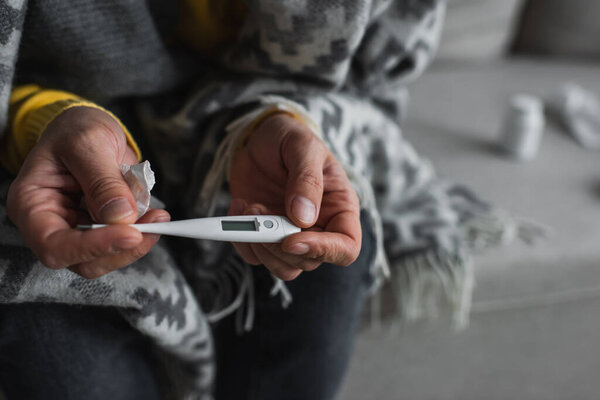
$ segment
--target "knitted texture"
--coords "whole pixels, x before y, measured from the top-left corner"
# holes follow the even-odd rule
[[[472,247],[496,243],[504,231],[517,231],[509,218],[496,218],[497,212],[468,189],[437,177],[429,162],[419,157],[402,136],[399,123],[406,110],[406,84],[419,76],[434,55],[444,13],[444,0],[247,0],[247,15],[235,41],[202,66],[177,47],[167,47],[161,37],[167,35],[172,25],[170,2],[135,0],[124,2],[30,0],[18,65],[17,80],[70,91],[94,101],[110,101],[122,96],[148,97],[136,103],[142,132],[155,156],[162,187],[159,193],[171,208],[189,210],[189,217],[225,214],[229,200],[226,181],[222,178],[209,196],[199,196],[207,176],[220,143],[226,138],[226,126],[240,116],[262,107],[276,95],[303,108],[322,134],[324,142],[343,164],[360,197],[362,208],[368,212],[378,241],[378,253],[372,269],[379,285],[386,276],[395,275],[400,311],[404,317],[413,318],[436,313],[448,305],[462,322],[469,307],[472,279],[469,254]],[[234,253],[230,244],[195,240],[194,246],[183,245],[172,255],[159,244],[147,256],[130,266],[89,282],[67,270],[55,271],[44,268],[23,244],[18,231],[9,223],[1,206],[0,302],[50,301],[118,307],[133,326],[152,338],[163,351],[175,383],[174,398],[209,398],[214,375],[213,349],[207,322],[239,311],[241,328],[251,328],[252,304],[248,267]],[[9,11],[0,30],[0,42],[5,45],[2,56],[0,99],[8,98],[16,56],[18,33],[23,24],[24,2],[0,0],[0,6]],[[292,302],[283,283],[276,281],[272,293]],[[0,186],[3,206],[10,178],[5,176]],[[184,96],[169,90],[190,81]]]

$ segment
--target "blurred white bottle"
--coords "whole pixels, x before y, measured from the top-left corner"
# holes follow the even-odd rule
[[[534,158],[538,151],[543,133],[545,124],[544,110],[543,103],[540,99],[534,96],[526,94],[516,94],[509,101],[504,120],[500,140],[500,146],[506,153],[519,160],[530,160]]]

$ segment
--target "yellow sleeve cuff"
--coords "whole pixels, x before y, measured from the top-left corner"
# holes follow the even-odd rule
[[[141,155],[140,149],[128,130],[116,116],[109,111],[95,104],[68,92],[44,89],[36,85],[24,85],[16,88],[12,91],[10,101],[10,112],[11,122],[9,127],[10,131],[4,136],[2,146],[0,150],[0,162],[5,169],[12,173],[16,174],[30,151],[40,139],[47,126],[61,113],[71,108],[81,106],[96,108],[108,113],[119,125],[125,134],[128,144],[141,162]]]

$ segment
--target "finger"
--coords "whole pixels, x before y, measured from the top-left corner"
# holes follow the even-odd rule
[[[281,260],[268,251],[266,249],[261,243],[252,243],[251,247],[263,265],[268,268],[273,275],[285,281],[289,281],[294,279],[299,276],[302,270],[291,265]]]
[[[316,222],[323,195],[323,167],[326,157],[326,150],[322,143],[312,133],[309,135],[290,132],[282,144],[282,156],[285,164],[288,169],[288,178],[285,195],[286,215],[297,225],[304,228],[310,227]]]
[[[232,242],[233,247],[237,252],[240,257],[247,263],[251,265],[260,265],[261,263],[257,256],[256,256],[248,243]]]
[[[270,215],[271,213],[269,209],[265,205],[258,203],[253,203],[251,204],[246,206],[243,212],[243,215]]]
[[[28,186],[57,189],[66,193],[80,193],[81,189],[79,183],[74,179],[72,175],[65,171],[49,171],[49,169],[54,167],[48,167],[49,163],[39,162],[40,157],[31,157],[26,160],[24,165],[19,171],[19,175],[17,180],[26,180]]]
[[[83,231],[72,229],[64,218],[51,211],[41,211],[24,218],[21,225],[27,228],[21,230],[27,242],[44,265],[54,269],[58,269],[82,262],[86,262],[122,251],[134,248],[140,244],[143,238],[141,233],[135,229],[124,225],[113,225],[98,229]]]
[[[282,243],[282,248],[285,252],[296,255],[301,255],[337,265],[348,265],[355,261],[360,252],[362,233],[360,221],[360,210],[357,197],[350,185],[344,172],[337,163],[332,163],[325,170],[329,181],[328,186],[333,189],[323,198],[323,209],[328,211],[327,220],[321,221],[323,232],[309,231],[300,232],[285,239]],[[334,214],[331,210],[336,210]]]
[[[360,234],[354,237],[343,233],[333,232],[314,232],[306,231],[287,237],[282,243],[282,249],[291,254],[300,255],[324,262],[336,265],[345,266],[352,264],[359,256],[361,245],[361,238]]]
[[[83,144],[76,147],[73,151],[69,151],[62,155],[63,161],[68,169],[79,183],[83,191],[88,208],[95,221],[105,223],[134,223],[137,218],[137,207],[132,194],[121,173],[118,151],[108,136],[112,133],[104,133],[98,132],[99,136],[93,140],[89,139]]]
[[[266,214],[267,208],[263,205],[256,203],[249,205],[244,201],[243,203],[245,207],[242,212],[239,213],[239,215],[257,215]],[[252,246],[248,243],[238,243],[239,247],[243,247],[244,255],[245,253],[250,261],[246,261],[252,265],[261,265],[262,263],[254,251]]]
[[[247,206],[247,204],[245,200],[238,198],[234,198],[231,202],[228,209],[228,215],[240,215]]]
[[[138,245],[142,238],[141,234],[133,228],[122,226],[105,228],[100,230],[80,231],[72,228],[79,217],[79,208],[74,196],[70,195],[66,192],[33,184],[29,181],[37,174],[34,168],[30,174],[25,175],[14,181],[8,194],[7,205],[7,213],[20,230],[26,242],[42,263],[52,268],[63,268],[72,264],[91,260],[120,250],[132,248]],[[46,166],[41,164],[42,170]]]
[[[134,248],[120,252],[87,262],[76,264],[69,267],[69,269],[88,279],[94,279],[113,271],[129,265],[146,255],[157,242],[161,236],[154,234],[143,234],[143,238],[140,244]],[[164,210],[157,209],[148,211],[143,217],[138,220],[138,223],[151,223],[166,222],[170,221],[170,215]]]
[[[321,261],[308,257],[304,255],[296,255],[288,253],[282,250],[280,243],[263,243],[264,248],[276,257],[286,263],[290,265],[303,270],[304,271],[311,271],[319,267]]]
[[[248,243],[241,243],[233,242],[233,246],[242,259],[249,264],[254,265],[260,265],[260,260],[256,256],[250,247]],[[242,199],[233,199],[229,207],[228,211],[228,215],[242,215],[244,209],[247,205],[246,201]]]
[[[295,268],[299,268],[303,270],[309,271],[317,268],[321,261],[319,261],[300,256],[290,255],[281,250],[281,247],[279,243],[272,243],[270,244],[263,244],[264,249],[272,254],[274,257]],[[272,213],[266,206],[258,203],[253,203],[244,210],[243,215],[268,215]],[[257,265],[262,263],[258,258],[253,250],[254,246],[247,245],[248,249],[256,259],[256,263],[252,265]]]

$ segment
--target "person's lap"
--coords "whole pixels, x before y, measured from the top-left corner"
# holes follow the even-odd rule
[[[158,364],[153,356],[152,343],[128,325],[115,309],[99,307],[83,307],[60,304],[30,303],[26,304],[0,304],[0,386],[8,399],[87,399],[91,400],[100,399],[122,400],[139,399],[161,399],[159,388],[161,376],[156,368]]]
[[[341,383],[349,357],[361,307],[372,279],[368,270],[374,251],[374,240],[363,226],[363,248],[357,262],[348,267],[325,265],[286,284],[295,298],[288,309],[282,309],[279,298],[269,296],[272,279],[264,267],[256,267],[253,271],[255,280],[256,314],[254,330],[239,336],[235,333],[233,316],[221,322],[214,329],[217,355],[216,399],[331,399]],[[9,400],[22,398],[103,399],[160,398],[161,374],[149,340],[129,326],[114,309],[86,306],[33,303],[0,305],[0,384]]]
[[[0,297],[0,392],[6,396],[5,400],[20,399],[112,399],[161,399],[159,390],[161,375],[157,371],[150,341],[128,325],[116,309],[106,307],[78,306],[42,302],[36,303],[10,304],[21,284],[11,286],[10,276],[18,280],[22,277],[12,269],[9,277],[2,282]],[[0,167],[0,248],[2,258],[16,265],[34,260],[35,256],[14,236],[16,231],[6,216],[6,197],[12,178]]]
[[[236,335],[234,315],[214,327],[217,359],[217,399],[254,399],[259,400],[298,399],[324,400],[333,398],[344,376],[349,359],[361,309],[372,280],[369,268],[375,253],[375,240],[365,228],[365,218],[361,218],[363,227],[363,242],[360,256],[355,263],[347,267],[324,265],[309,273],[303,273],[293,281],[286,283],[293,297],[293,301],[287,309],[282,309],[279,298],[268,295],[272,280],[265,268],[254,269],[256,308],[254,329],[242,335]]]

